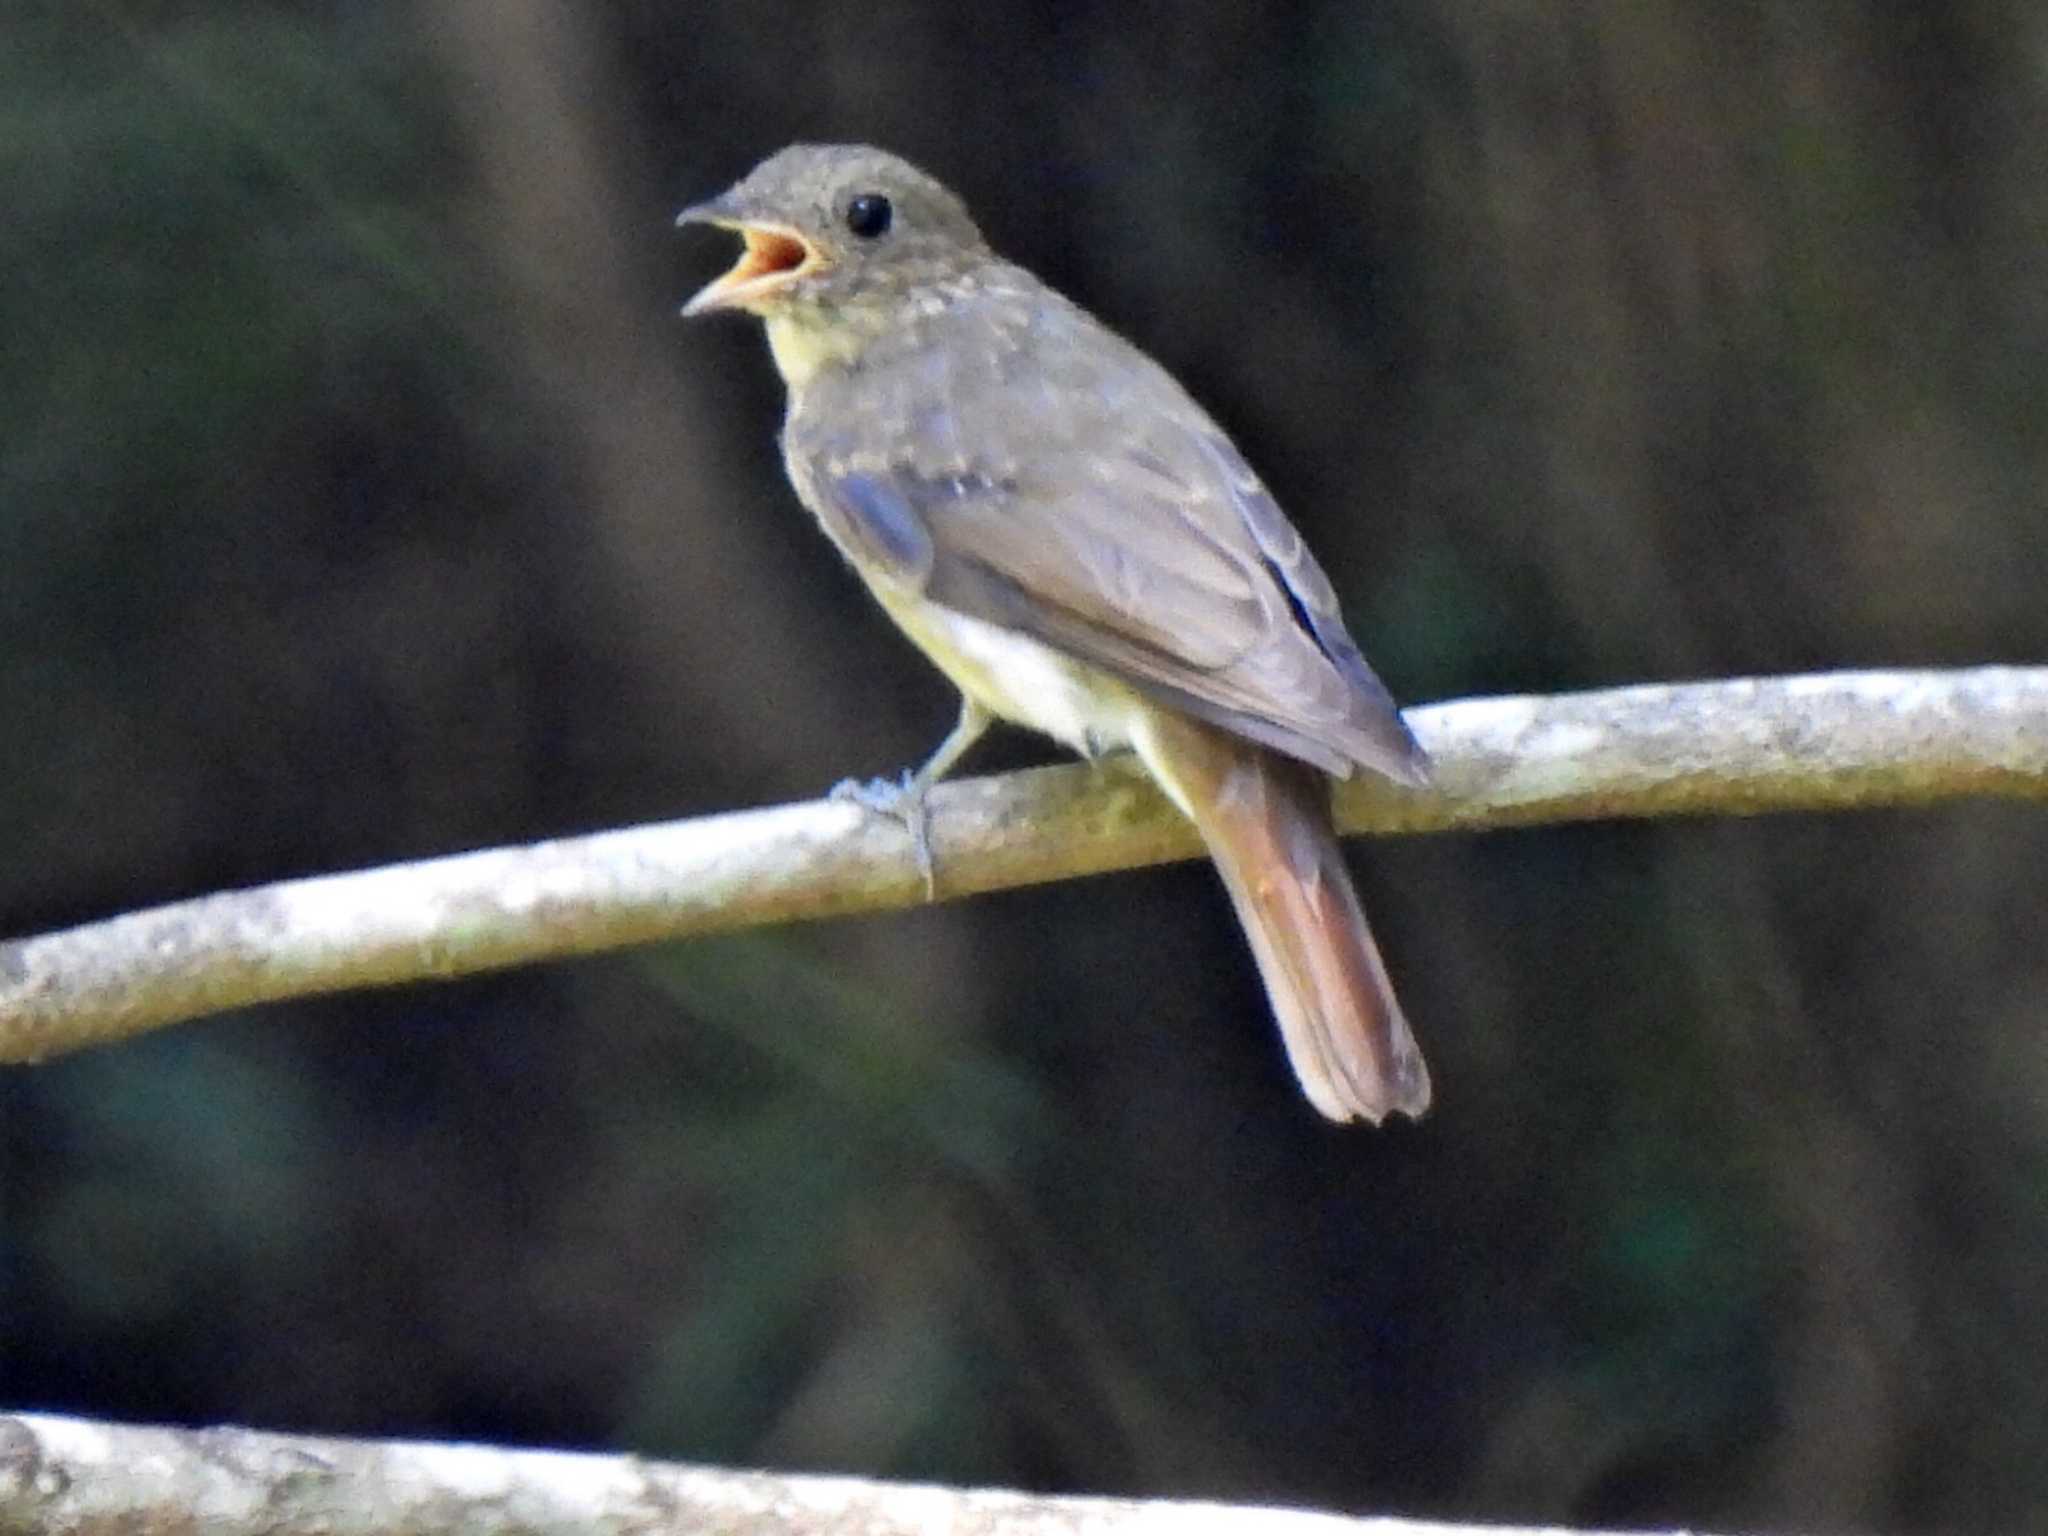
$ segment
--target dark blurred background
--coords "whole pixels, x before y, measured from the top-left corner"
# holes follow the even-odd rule
[[[1421,4],[686,5],[645,0],[12,0],[0,33],[0,932],[19,934],[237,884],[795,797],[917,759],[952,720],[948,688],[885,624],[785,489],[774,445],[781,395],[754,327],[673,319],[731,249],[669,218],[793,138],[870,139],[918,160],[962,191],[994,242],[1141,341],[1220,415],[1322,552],[1369,654],[1404,699],[1840,666],[1955,664],[2048,656],[2048,11],[2030,4]],[[1356,865],[1440,1091],[1423,1125],[1335,1131],[1299,1099],[1213,874],[1203,865],[211,1020],[0,1078],[0,1403],[136,1418],[622,1447],[658,1455],[1073,1490],[1272,1499],[1463,1517],[1970,1532],[2048,1523],[2048,817],[2017,806],[1563,830],[1358,844]],[[990,772],[1054,755],[1014,735],[975,760]]]

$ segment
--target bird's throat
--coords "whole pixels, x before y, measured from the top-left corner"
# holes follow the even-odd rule
[[[866,329],[822,311],[791,308],[767,317],[766,330],[773,361],[790,390],[800,390],[826,365],[852,363],[869,340]]]

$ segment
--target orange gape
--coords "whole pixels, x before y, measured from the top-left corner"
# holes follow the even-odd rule
[[[797,495],[893,620],[961,691],[960,722],[928,760],[901,782],[848,787],[854,799],[904,820],[931,883],[923,797],[997,718],[1022,723],[1089,755],[1129,747],[1202,832],[1247,930],[1296,1073],[1314,1107],[1335,1120],[1420,1114],[1430,1100],[1429,1079],[1367,927],[1332,830],[1326,778],[1365,771],[1409,787],[1428,783],[1428,759],[1346,629],[1333,586],[1293,525],[1223,431],[1167,372],[1127,340],[990,248],[959,198],[911,164],[863,145],[794,145],[770,158],[729,190],[681,215],[740,233],[744,256],[685,305],[685,314],[737,311],[759,316],[788,394],[782,456]]]

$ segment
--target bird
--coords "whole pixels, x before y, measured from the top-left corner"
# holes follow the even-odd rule
[[[889,616],[960,691],[958,722],[920,768],[857,788],[855,798],[905,819],[929,879],[923,798],[998,719],[1038,730],[1089,758],[1128,748],[1201,835],[1249,941],[1294,1071],[1311,1105],[1333,1122],[1420,1116],[1431,1100],[1430,1078],[1368,925],[1333,827],[1329,781],[1363,771],[1416,790],[1430,784],[1429,759],[1347,630],[1330,579],[1232,441],[1161,365],[1104,323],[992,249],[958,196],[907,160],[863,144],[794,144],[768,157],[723,193],[684,209],[676,222],[738,233],[740,258],[682,306],[685,317],[735,311],[759,318],[788,396],[780,446],[793,489]]]

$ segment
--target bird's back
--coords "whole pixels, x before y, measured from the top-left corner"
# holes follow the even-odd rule
[[[870,581],[1026,634],[1151,696],[1340,775],[1358,764],[1405,783],[1422,782],[1427,762],[1345,628],[1331,584],[1289,521],[1224,434],[1168,373],[1134,346],[1017,267],[992,261],[945,287],[908,295],[898,323],[868,343],[854,360],[822,368],[792,393],[783,445],[799,492]]]

